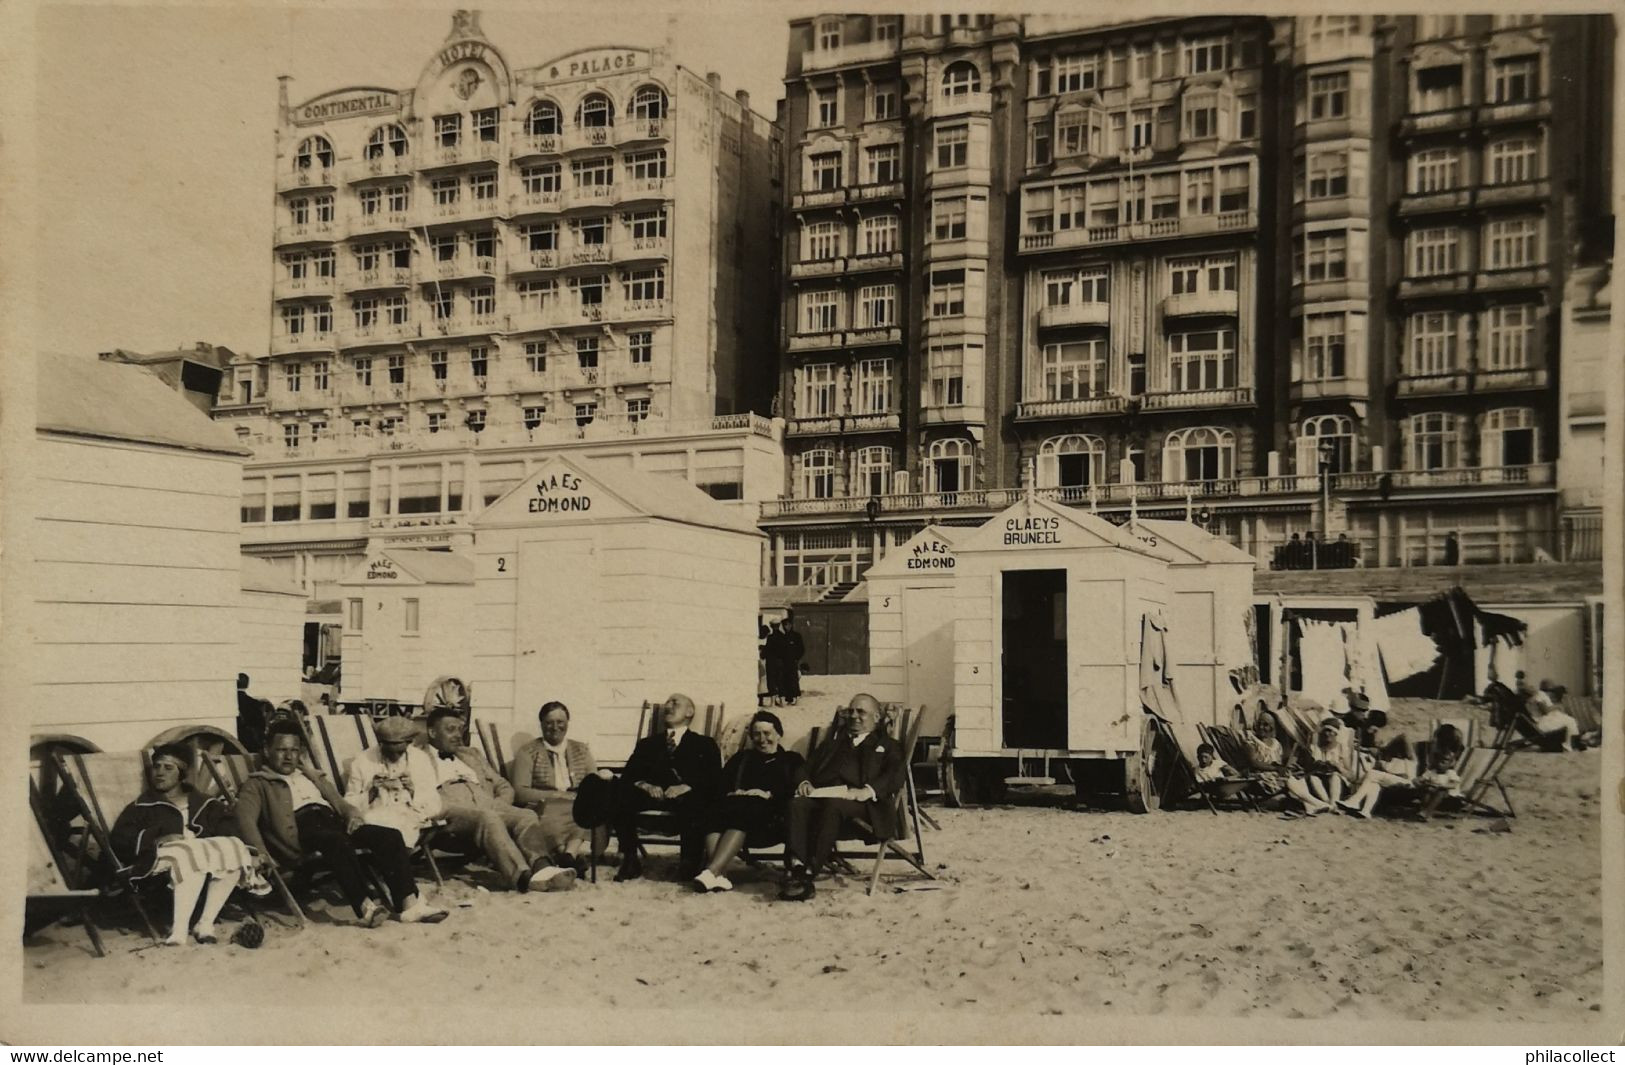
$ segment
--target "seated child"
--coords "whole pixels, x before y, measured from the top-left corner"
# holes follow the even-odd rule
[[[1212,745],[1204,743],[1197,748],[1197,765],[1194,772],[1195,779],[1199,782],[1211,782],[1236,776],[1235,770],[1217,757],[1215,749]]]

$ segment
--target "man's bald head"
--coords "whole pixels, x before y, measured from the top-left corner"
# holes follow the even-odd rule
[[[695,705],[692,699],[683,694],[675,693],[670,695],[663,705],[664,720],[668,728],[686,727],[696,714]]]
[[[871,731],[878,725],[881,714],[881,705],[877,699],[866,693],[860,693],[853,696],[846,709],[846,725],[849,732],[854,736]]]

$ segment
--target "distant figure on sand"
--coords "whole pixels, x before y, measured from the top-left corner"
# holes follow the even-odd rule
[[[768,626],[768,630],[763,642],[761,653],[764,665],[768,702],[772,707],[782,705],[784,692],[784,661],[786,654],[786,638],[779,621],[771,621]]]
[[[787,705],[794,705],[801,695],[800,670],[805,648],[802,636],[794,627],[794,616],[788,613],[781,624],[781,634],[783,639],[781,668],[782,673],[779,685],[780,693]]]
[[[236,682],[237,708],[236,730],[238,739],[248,751],[257,751],[263,748],[267,723],[263,703],[249,694],[250,676],[245,673],[238,673]]]
[[[733,885],[723,872],[745,846],[766,847],[784,843],[788,804],[803,776],[804,764],[802,756],[781,746],[784,725],[776,715],[763,709],[753,716],[747,728],[747,745],[731,758],[722,770],[722,793],[713,809],[706,844],[709,863],[693,880],[697,889],[704,891],[728,891]]]

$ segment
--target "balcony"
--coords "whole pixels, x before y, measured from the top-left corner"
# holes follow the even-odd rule
[[[1545,121],[1551,117],[1551,103],[1549,99],[1542,98],[1533,100],[1484,104],[1477,107],[1477,120],[1480,125],[1486,125]]]
[[[493,199],[481,200],[461,197],[454,201],[446,203],[436,203],[431,207],[435,223],[447,223],[482,218],[494,215],[497,211],[497,201]]]
[[[345,166],[344,171],[346,179],[350,184],[378,178],[407,176],[413,173],[416,161],[411,153],[397,155],[392,152],[386,152],[381,156],[353,161]]]
[[[1381,491],[1385,481],[1391,490],[1409,490],[1488,486],[1505,486],[1523,488],[1550,488],[1554,483],[1554,464],[1549,462],[1520,466],[1503,467],[1497,466],[1418,470],[1364,471],[1334,475],[1332,487],[1336,492]]]
[[[787,341],[787,350],[791,352],[826,350],[842,347],[843,334],[840,330],[826,332],[792,334]]]
[[[515,160],[536,156],[559,154],[563,149],[563,136],[559,134],[527,134],[521,133],[513,139],[513,156]]]
[[[1168,391],[1148,392],[1142,398],[1142,409],[1149,411],[1205,409],[1254,405],[1253,389],[1249,386],[1195,391]]]
[[[900,181],[859,185],[849,189],[851,202],[862,203],[901,200],[905,195],[905,185]]]
[[[845,347],[855,348],[901,344],[901,329],[897,326],[881,326],[849,330],[845,335]]]
[[[388,212],[379,211],[368,214],[360,214],[352,216],[349,222],[349,235],[354,236],[389,233],[405,233],[410,231],[412,226],[407,213],[403,211]]]
[[[510,211],[516,215],[526,213],[546,213],[560,211],[563,197],[560,190],[545,191],[516,193],[510,197]]]
[[[1015,416],[1017,421],[1027,421],[1113,415],[1124,413],[1127,405],[1126,397],[1118,395],[1101,395],[1086,398],[1043,400],[1018,402]]]
[[[1029,233],[1021,236],[1021,252],[1041,252],[1224,233],[1241,233],[1257,228],[1257,218],[1255,210],[1247,209],[1216,214],[1067,229],[1049,233]]]
[[[843,432],[849,433],[896,431],[900,429],[900,414],[896,412],[886,413],[864,413],[847,415],[843,419]]]
[[[401,344],[419,338],[418,324],[409,321],[400,323],[376,321],[361,325],[350,325],[340,333],[340,347],[347,349],[372,346]]]
[[[1199,292],[1171,295],[1164,299],[1162,308],[1164,318],[1212,315],[1222,315],[1235,316],[1238,312],[1238,295],[1235,290],[1225,291]]]
[[[847,273],[890,271],[900,271],[903,267],[903,254],[899,251],[886,253],[852,256],[847,263]]]
[[[614,307],[615,320],[626,321],[659,320],[671,317],[669,301],[662,299],[620,300]]]
[[[306,189],[330,188],[335,187],[337,171],[336,167],[312,167],[279,171],[276,181],[276,188],[280,193]]]
[[[507,270],[511,274],[540,271],[547,271],[555,269],[560,265],[562,256],[558,250],[517,251],[509,256]]]
[[[592,127],[570,129],[563,134],[562,143],[565,151],[572,151],[608,147],[612,142],[615,128],[611,126]]]
[[[848,199],[848,190],[844,188],[835,188],[797,192],[792,196],[792,210],[803,210],[840,206],[844,205]]]
[[[1495,185],[1484,185],[1477,190],[1476,203],[1482,207],[1493,207],[1507,205],[1530,203],[1542,203],[1550,199],[1550,183],[1546,178],[1532,181]]]
[[[1509,368],[1509,369],[1481,370],[1476,371],[1473,376],[1472,387],[1476,391],[1544,390],[1548,385],[1548,371],[1544,368]]]
[[[1066,304],[1042,307],[1038,314],[1038,327],[1040,330],[1081,326],[1107,326],[1110,320],[1110,304],[1106,302],[1092,302],[1080,304]]]
[[[1547,288],[1550,283],[1550,272],[1547,266],[1540,264],[1525,267],[1479,271],[1475,277],[1475,288],[1481,291],[1502,291]]]
[[[611,247],[608,243],[596,244],[578,244],[560,253],[561,265],[568,266],[578,266],[610,263],[613,257]]]
[[[1469,292],[1472,286],[1472,275],[1467,273],[1454,273],[1419,277],[1409,277],[1401,279],[1398,286],[1398,295],[1400,299],[1412,299],[1442,296],[1460,295]]]
[[[1423,193],[1406,192],[1398,203],[1398,212],[1401,217],[1409,217],[1424,214],[1465,210],[1470,208],[1474,201],[1474,191],[1468,187],[1442,191]]]
[[[412,269],[404,267],[382,267],[346,275],[344,289],[349,292],[410,287],[412,280]]]
[[[309,276],[301,278],[288,278],[284,276],[277,279],[273,288],[273,298],[279,300],[330,297],[335,293],[335,279],[331,276]]]
[[[666,236],[645,236],[617,241],[612,248],[612,257],[618,262],[631,262],[645,260],[662,260],[670,257],[670,239]]]
[[[933,406],[926,403],[921,412],[922,423],[928,425],[984,425],[986,421],[986,412],[980,405],[960,404]]]
[[[992,94],[988,92],[971,92],[951,96],[937,93],[932,99],[928,117],[937,118],[965,115],[986,115],[992,112]]]
[[[1473,107],[1464,105],[1456,107],[1421,113],[1407,114],[1401,117],[1399,124],[1399,132],[1402,137],[1412,137],[1420,134],[1461,131],[1468,129],[1473,123]]]
[[[472,336],[485,335],[499,331],[499,318],[493,313],[482,314],[460,315],[442,319],[434,319],[424,331],[424,336]]]
[[[669,178],[657,177],[655,178],[631,178],[623,180],[616,186],[618,202],[628,204],[644,201],[662,201],[668,198],[668,186]]]
[[[899,50],[899,41],[894,39],[845,44],[834,48],[810,50],[801,55],[801,73],[828,70],[851,65],[880,62],[895,58]]]
[[[837,416],[819,416],[821,417],[790,418],[786,428],[786,436],[828,435],[841,433],[841,418]]]
[[[496,260],[494,256],[458,255],[451,259],[434,261],[431,266],[424,270],[421,280],[423,284],[430,285],[445,281],[464,279],[488,279],[496,277]]]
[[[308,352],[331,352],[335,350],[336,334],[330,330],[325,331],[307,331],[297,334],[280,333],[274,336],[271,343],[271,354],[275,355]]]
[[[562,197],[562,205],[563,209],[606,208],[617,201],[617,187],[612,185],[597,185],[577,186],[564,190]]]
[[[824,277],[845,272],[846,262],[844,258],[827,259],[797,262],[790,265],[789,272],[790,279],[799,279]]]
[[[279,224],[276,228],[274,239],[278,245],[305,243],[332,242],[336,237],[337,229],[332,220],[318,222],[292,223]]]
[[[1462,395],[1470,392],[1470,375],[1466,370],[1426,374],[1401,374],[1396,381],[1396,394],[1401,397],[1453,395]]]
[[[476,163],[497,161],[502,158],[502,147],[500,141],[462,140],[453,145],[433,145],[420,154],[421,165],[426,169],[455,166]]]
[[[669,119],[644,117],[635,117],[626,120],[615,127],[615,139],[618,144],[627,145],[643,142],[660,141],[667,139],[673,126]]]
[[[1365,377],[1320,380],[1292,381],[1289,387],[1290,399],[1294,402],[1300,402],[1327,399],[1348,399],[1363,400],[1369,398],[1369,382]]]

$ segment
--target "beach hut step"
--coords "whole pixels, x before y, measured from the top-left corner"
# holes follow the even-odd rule
[[[1050,786],[1056,783],[1055,778],[1047,776],[1012,776],[1004,779],[1004,783],[1008,786]]]

